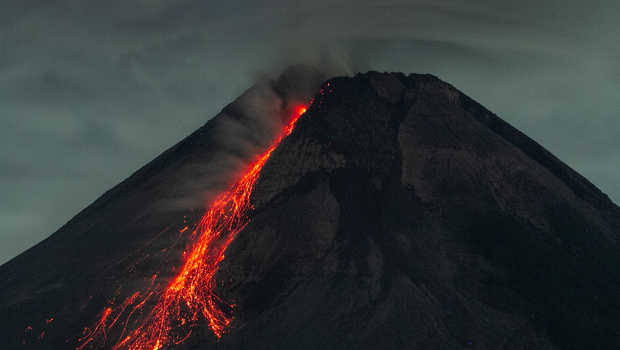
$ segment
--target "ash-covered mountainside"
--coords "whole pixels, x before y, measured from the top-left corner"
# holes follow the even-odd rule
[[[385,74],[372,72],[349,78],[333,78],[326,83],[291,135],[277,148],[263,168],[251,198],[254,207],[250,222],[231,244],[217,274],[219,296],[235,303],[233,327],[218,341],[205,325],[175,349],[620,349],[620,209],[588,181],[523,134],[451,86],[430,75]],[[307,99],[321,85],[315,73],[290,71],[267,89],[252,90],[213,120],[96,201],[48,239],[0,268],[0,332],[7,348],[73,349],[82,326],[90,325],[110,298],[126,296],[156,274],[164,279],[173,275],[187,238],[178,232],[202,214],[205,202],[192,197],[207,190],[221,188],[228,180],[217,177],[221,169],[235,169],[235,161],[221,156],[223,147],[245,160],[254,149],[230,147],[231,135],[238,135],[239,126],[253,125],[246,135],[258,149],[269,137],[272,125],[249,120],[242,106],[254,106],[251,101],[278,101],[271,107],[260,104],[263,115],[283,114],[290,101]]]
[[[220,271],[224,295],[240,304],[238,326],[220,344],[227,349],[455,349],[620,349],[620,209],[594,186],[527,137],[448,84],[432,76],[370,73],[350,78],[331,79],[330,92],[316,101],[266,165],[254,193],[255,217],[229,249]]]
[[[48,238],[0,267],[0,349],[75,349],[85,327],[92,328],[105,306],[119,304],[134,292],[148,290],[153,276],[157,275],[157,283],[165,285],[176,273],[181,265],[183,252],[188,245],[192,225],[198,222],[205,211],[205,207],[214,196],[229,185],[252,157],[264,150],[290,113],[289,109],[301,101],[309,101],[326,78],[314,69],[302,66],[292,66],[274,81],[265,79],[249,89],[203,126],[159,156],[103,195]],[[111,348],[119,334],[104,334],[110,339],[103,348]],[[133,320],[141,316],[134,312]],[[209,330],[203,332],[213,337]]]

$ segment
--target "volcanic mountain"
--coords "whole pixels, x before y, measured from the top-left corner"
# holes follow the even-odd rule
[[[46,240],[0,267],[0,331],[4,348],[69,349],[113,348],[128,349],[620,349],[620,210],[604,193],[532,140],[447,83],[431,75],[372,72],[326,80],[311,69],[296,67],[251,89],[205,125],[99,198]]]

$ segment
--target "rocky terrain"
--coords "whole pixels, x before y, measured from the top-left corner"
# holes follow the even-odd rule
[[[601,191],[532,140],[448,84],[430,75],[370,72],[350,78],[333,78],[322,84],[316,73],[287,73],[267,90],[273,97],[251,90],[245,95],[280,101],[273,111],[285,110],[288,101],[309,99],[322,85],[322,90],[294,130],[267,162],[251,197],[255,208],[250,222],[230,246],[217,274],[219,295],[236,303],[234,323],[229,331],[219,342],[206,326],[177,348],[207,349],[620,349],[620,209]],[[204,193],[224,186],[219,173],[236,169],[233,161],[223,162],[222,128],[231,120],[259,126],[251,129],[268,136],[272,126],[248,119],[242,97],[210,122],[101,197],[45,241],[0,267],[0,333],[8,348],[72,348],[83,326],[91,324],[109,298],[125,296],[156,273],[166,279],[172,276],[187,238],[178,232],[204,212]],[[257,148],[269,138],[253,136]],[[242,159],[252,152],[233,149]],[[199,200],[185,200],[199,193]]]

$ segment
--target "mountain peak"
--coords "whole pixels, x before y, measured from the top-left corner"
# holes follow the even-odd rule
[[[131,325],[149,317],[149,311],[126,315],[135,306],[131,296],[137,291],[153,297],[144,304],[155,309],[159,296],[172,284],[198,238],[201,219],[218,200],[218,193],[231,188],[246,170],[261,159],[260,173],[254,177],[240,228],[228,237],[210,287],[217,302],[227,304],[225,331],[214,335],[206,321],[192,323],[191,332],[175,348],[226,349],[347,348],[364,349],[387,348],[544,349],[617,348],[620,344],[619,254],[620,210],[597,188],[528,137],[450,85],[431,75],[371,72],[326,80],[314,69],[300,66],[288,69],[279,79],[260,83],[224,109],[222,113],[103,196],[48,239],[0,268],[2,326],[9,336],[8,347],[61,348],[76,344],[83,327],[95,323],[107,330],[105,337],[82,345],[86,348],[111,348],[127,335],[104,310],[120,309],[119,318]],[[312,102],[293,128],[285,129],[291,113],[312,98]],[[291,131],[287,138],[277,136],[284,129]]]

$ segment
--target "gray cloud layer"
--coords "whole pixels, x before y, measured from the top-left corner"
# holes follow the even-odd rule
[[[50,234],[96,197],[205,122],[265,73],[276,72],[291,63],[303,62],[327,67],[335,73],[352,73],[369,69],[432,73],[447,80],[528,134],[590,179],[616,201],[620,201],[620,45],[620,4],[616,1],[510,1],[506,0],[450,1],[275,1],[137,0],[84,1],[80,0],[7,0],[0,11],[0,173],[0,264]]]

